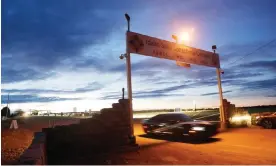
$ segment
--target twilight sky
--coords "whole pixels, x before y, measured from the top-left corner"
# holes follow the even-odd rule
[[[271,104],[276,104],[276,21],[275,0],[149,0],[97,0],[49,0],[45,1],[37,0],[2,0],[1,9],[1,102],[3,107],[7,101],[7,94],[10,94],[11,109],[50,109],[54,111],[72,111],[75,106],[80,112],[86,109],[99,110],[104,107],[109,107],[121,97],[121,87],[127,89],[126,82],[125,60],[120,60],[119,55],[125,52],[125,40],[126,22],[124,16],[125,11],[131,16],[131,31],[167,40],[172,41],[171,35],[194,29],[191,38],[190,46],[210,51],[213,44],[217,45],[221,61],[221,67],[226,72],[222,76],[222,85],[225,97],[231,102],[239,106]],[[217,107],[219,102],[216,74],[215,68],[194,65],[189,69],[180,68],[172,61],[132,54],[133,110],[168,108],[192,108],[194,99],[198,107]]]

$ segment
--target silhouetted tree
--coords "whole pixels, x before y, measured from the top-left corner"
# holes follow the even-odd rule
[[[14,114],[16,116],[23,116],[24,112],[22,109],[19,109],[15,111]]]
[[[33,110],[32,113],[32,115],[38,115],[39,111],[37,110]]]

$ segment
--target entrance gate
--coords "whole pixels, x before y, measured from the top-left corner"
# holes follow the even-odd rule
[[[206,66],[216,68],[217,77],[220,100],[220,104],[222,109],[220,109],[220,119],[222,126],[220,127],[224,128],[225,118],[225,114],[223,106],[223,99],[221,83],[221,73],[219,55],[215,52],[216,46],[211,47],[215,51],[213,52],[207,51],[182,45],[172,42],[152,37],[136,33],[130,31],[130,18],[128,14],[124,14],[127,20],[128,25],[128,29],[126,33],[126,53],[120,56],[121,59],[126,58],[127,76],[127,85],[128,91],[129,109],[130,121],[132,122],[133,118],[132,97],[131,71],[131,60],[130,53],[140,54],[141,55],[148,56],[176,61],[178,65],[181,62],[186,63]],[[131,133],[132,133],[131,137],[134,137],[133,127],[133,123],[131,123]]]

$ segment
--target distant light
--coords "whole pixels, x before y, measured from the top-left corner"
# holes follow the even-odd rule
[[[24,117],[28,117],[29,115],[26,111],[23,115]]]

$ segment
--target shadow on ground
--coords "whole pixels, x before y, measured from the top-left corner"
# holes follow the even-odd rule
[[[198,139],[194,139],[190,137],[175,138],[171,136],[163,135],[159,135],[161,136],[143,134],[138,136],[140,137],[153,139],[164,140],[171,142],[177,142],[193,144],[207,144],[221,141],[223,139],[219,138],[214,138]]]

